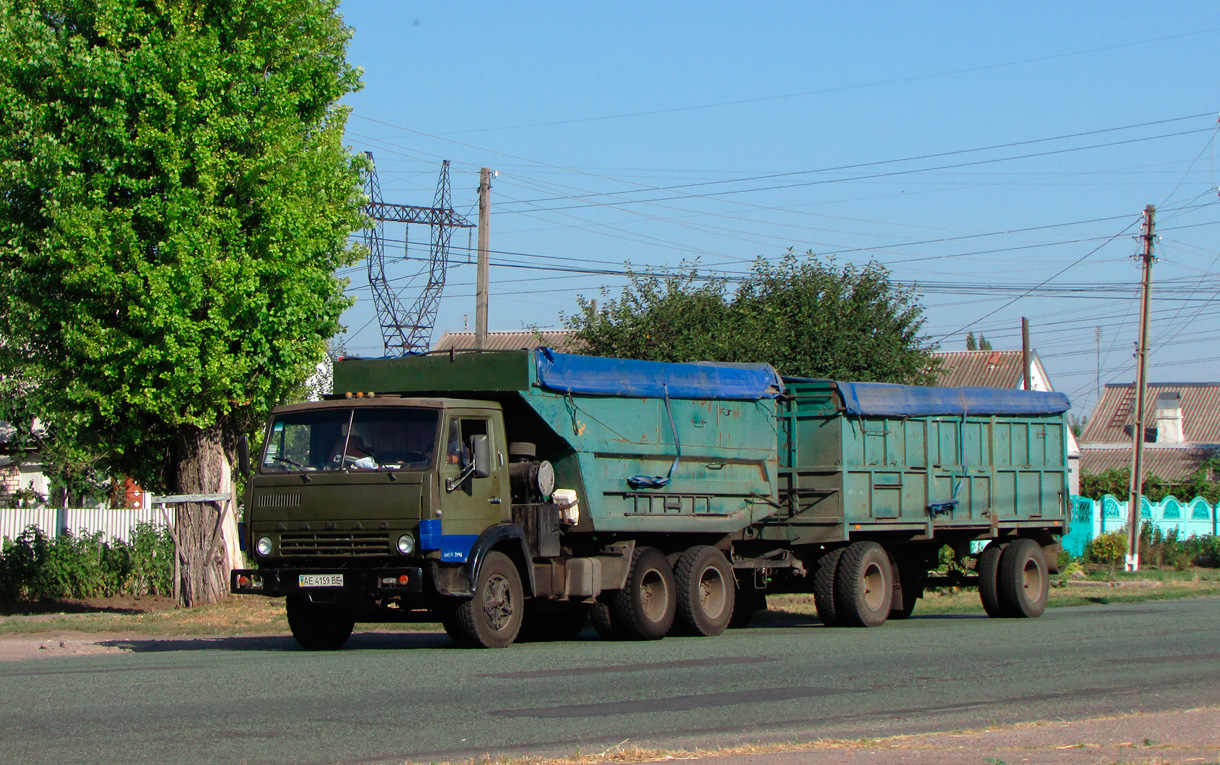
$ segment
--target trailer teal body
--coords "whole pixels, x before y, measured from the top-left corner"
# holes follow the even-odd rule
[[[813,591],[824,622],[868,626],[909,614],[945,544],[967,557],[972,542],[987,540],[975,580],[989,614],[1029,616],[1042,612],[1057,539],[1067,524],[1066,397],[1056,394],[780,379],[768,365],[671,364],[585,357],[538,350],[339,361],[333,400],[284,408],[274,413],[260,466],[248,481],[247,531],[259,568],[233,572],[233,591],[289,595],[289,616],[299,640],[313,647],[335,647],[358,619],[437,618],[460,643],[507,646],[521,631],[562,637],[591,619],[602,635],[656,639],[672,631],[709,635],[746,620],[772,590]]]

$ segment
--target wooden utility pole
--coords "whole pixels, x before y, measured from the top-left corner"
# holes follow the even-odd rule
[[[478,223],[478,245],[476,291],[475,343],[477,349],[485,349],[487,344],[488,320],[489,247],[489,230],[490,204],[489,200],[491,169],[481,167],[478,203],[479,212]]]
[[[1152,273],[1155,215],[1155,206],[1149,204],[1144,210],[1143,241],[1143,272],[1141,302],[1141,313],[1137,351],[1136,399],[1133,428],[1133,454],[1129,500],[1128,529],[1129,542],[1125,570],[1130,571],[1139,571],[1139,540],[1143,469],[1142,456],[1145,431],[1146,366]]]
[[[1022,317],[1021,321],[1022,331],[1022,354],[1023,376],[1023,389],[1027,391],[1032,390],[1030,363],[1030,348],[1029,323],[1027,317]]]

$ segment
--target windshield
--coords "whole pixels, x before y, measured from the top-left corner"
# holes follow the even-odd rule
[[[367,409],[363,408],[285,413],[274,418],[261,463],[260,472],[267,473],[283,472],[400,469],[424,469],[432,465],[438,429],[438,414],[437,410],[401,408],[387,409]]]

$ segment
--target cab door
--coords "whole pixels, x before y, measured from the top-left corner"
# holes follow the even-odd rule
[[[440,469],[441,513],[441,542],[442,560],[464,562],[477,537],[488,527],[498,523],[512,511],[505,503],[506,469],[503,461],[504,445],[496,443],[496,430],[489,415],[454,412],[448,415],[444,428],[445,448]],[[472,440],[475,436],[485,436],[488,440],[491,468],[490,474],[479,478],[472,470],[474,455]]]

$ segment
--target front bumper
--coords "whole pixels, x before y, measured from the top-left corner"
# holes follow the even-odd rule
[[[424,570],[419,567],[403,567],[368,569],[334,568],[304,568],[250,569],[233,569],[230,574],[230,592],[236,594],[254,594],[270,596],[280,596],[301,592],[317,594],[372,595],[380,596],[423,593]],[[325,586],[312,585],[311,582],[328,581]]]

